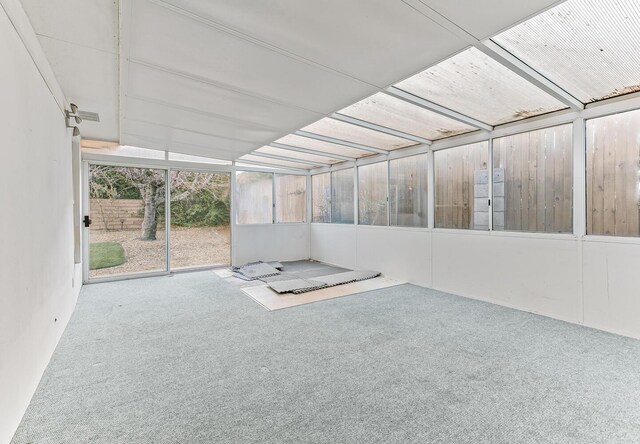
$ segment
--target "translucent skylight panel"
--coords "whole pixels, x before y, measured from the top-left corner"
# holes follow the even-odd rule
[[[329,157],[320,156],[291,150],[268,146],[264,146],[254,152],[274,155],[313,162],[328,163],[332,164],[341,162],[342,160],[337,159]]]
[[[370,152],[361,150],[341,145],[300,136],[292,134],[290,134],[276,141],[277,143],[324,152],[336,155],[341,155],[356,158],[364,157],[373,154]]]
[[[244,161],[255,162],[263,164],[272,165],[275,167],[279,166],[286,168],[305,169],[309,169],[313,168],[313,166],[306,164],[273,159],[256,156],[248,154],[241,157],[237,160],[240,162]]]
[[[304,131],[308,132],[368,146],[388,150],[392,150],[418,144],[416,142],[365,128],[329,118],[324,118],[302,129]]]
[[[527,64],[580,100],[585,103],[633,92],[640,91],[640,2],[636,0],[569,0],[502,33],[491,39]]]
[[[435,140],[477,130],[470,126],[417,106],[383,93],[376,94],[339,111],[341,114],[414,135],[423,137],[431,140]]]
[[[565,108],[562,103],[475,48],[471,48],[395,85],[398,88],[473,118],[492,125],[507,123]]]

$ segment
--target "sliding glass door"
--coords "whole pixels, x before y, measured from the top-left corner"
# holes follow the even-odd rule
[[[90,223],[88,232],[89,240],[88,256],[89,268],[89,279],[101,278],[129,274],[167,271],[167,260],[165,214],[166,170],[105,165],[89,165],[89,215]]]
[[[170,269],[177,269],[230,264],[230,173],[199,172],[179,170],[171,170],[169,174],[170,182],[170,213],[171,217],[170,234]]]
[[[230,173],[90,164],[88,170],[88,218],[85,222],[88,244],[88,272],[87,279],[92,280],[150,273],[163,273],[174,270],[230,264],[231,252],[230,219]]]

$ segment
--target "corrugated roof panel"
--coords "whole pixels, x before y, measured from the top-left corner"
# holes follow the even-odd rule
[[[302,169],[307,170],[313,168],[313,166],[305,164],[274,159],[255,156],[249,154],[238,158],[238,162],[246,161],[253,162],[270,165],[278,166],[287,168]]]
[[[357,158],[365,157],[372,154],[372,153],[354,148],[314,139],[300,136],[294,134],[290,134],[276,141],[277,143],[324,152],[330,154],[348,156],[348,157]]]
[[[261,153],[274,155],[286,157],[293,159],[295,159],[313,162],[328,163],[332,164],[342,162],[342,160],[336,159],[329,156],[325,157],[291,150],[268,146],[265,146],[255,151],[255,153]]]
[[[372,130],[330,118],[324,118],[302,129],[304,131],[337,139],[386,150],[392,150],[418,144],[413,141]]]
[[[395,85],[395,87],[491,125],[496,125],[514,121],[566,108],[562,103],[475,48],[470,48],[434,66]]]
[[[574,96],[585,103],[633,92],[640,91],[640,2],[636,0],[569,0],[496,36],[491,39]]]
[[[476,130],[475,128],[393,97],[383,93],[376,94],[339,111],[340,114],[352,117],[406,133],[432,140],[444,138]]]

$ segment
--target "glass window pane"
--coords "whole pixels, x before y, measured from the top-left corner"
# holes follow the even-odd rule
[[[359,212],[359,216],[358,223],[362,225],[379,225],[384,226],[388,225],[387,203],[387,192],[388,188],[387,179],[387,161],[358,167]]]
[[[236,172],[237,201],[238,209],[238,224],[270,224],[273,220],[273,174],[262,172]]]
[[[165,171],[156,169],[98,165],[90,165],[89,177],[90,215],[92,222],[89,232],[89,277],[94,278],[133,273],[166,271],[165,188]]]
[[[303,153],[291,150],[268,146],[265,146],[255,151],[255,152],[280,156],[286,157],[294,159],[298,159],[307,161],[312,162],[318,162],[320,167],[323,164],[332,164],[342,162],[342,160],[335,159],[328,157],[305,153]]]
[[[494,125],[515,121],[565,108],[563,104],[510,70],[476,49],[471,48],[395,85],[398,88],[489,124]]]
[[[638,61],[638,53],[640,46],[640,3],[636,0],[569,0],[496,36],[493,40],[533,68],[585,103],[640,90],[640,72]]]
[[[371,130],[330,118],[324,118],[302,129],[304,131],[355,143],[387,150],[391,150],[416,145],[416,142],[377,131]]]
[[[285,168],[306,169],[310,169],[313,167],[310,165],[299,163],[279,160],[256,156],[250,155],[244,155],[237,160],[241,163],[243,160],[262,164],[271,165],[275,167],[279,166]]]
[[[476,130],[477,129],[454,120],[383,93],[377,93],[372,96],[346,108],[342,109],[339,113],[407,133],[433,140],[444,138]]]
[[[171,189],[170,195],[171,229],[170,237],[171,253],[171,269],[211,265],[225,265],[230,263],[230,173],[211,173],[173,170],[169,173]]]
[[[586,121],[587,141],[587,233],[595,235],[640,236],[640,110],[593,119]]]
[[[413,156],[389,161],[390,194],[389,198],[390,212],[390,226],[428,227],[427,192],[427,154]]]
[[[572,212],[572,124],[563,125],[495,139],[493,151],[494,166],[493,175],[493,230],[540,232],[572,232],[573,217]],[[479,200],[477,206],[484,205],[484,200]]]
[[[434,151],[435,183],[435,228],[471,229],[488,230],[489,217],[488,208],[488,180],[487,176],[488,148],[488,142],[482,142],[449,149]]]
[[[314,139],[291,134],[276,141],[275,142],[296,147],[309,149],[324,152],[330,154],[347,156],[354,158],[359,158],[371,155],[372,153],[354,148]]]
[[[354,224],[354,170],[351,168],[341,170],[335,171],[331,173],[331,186],[332,190],[331,203],[331,223]]]
[[[275,174],[275,181],[276,209],[276,223],[283,223],[306,222],[306,176],[296,175],[287,175]]]
[[[330,173],[325,173],[312,176],[312,222],[329,223],[331,214],[331,200]]]

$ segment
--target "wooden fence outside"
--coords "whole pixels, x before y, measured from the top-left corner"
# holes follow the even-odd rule
[[[493,144],[494,176],[504,174],[504,180],[494,183],[494,211],[498,211],[502,223],[494,224],[494,229],[536,232],[571,232],[573,220],[572,137],[572,125],[563,125],[555,127],[495,139]],[[474,207],[484,203],[487,195],[476,191],[474,182],[474,174],[478,178],[478,172],[487,170],[488,144],[484,142],[435,152],[435,165],[436,227],[468,229],[474,228]],[[474,196],[483,196],[474,202]],[[476,228],[486,226],[475,223]],[[487,211],[478,207],[478,212]]]
[[[587,234],[626,236],[640,236],[640,110],[587,121]]]
[[[486,170],[488,159],[488,142],[482,142],[434,152],[435,164],[435,227],[443,228],[469,229],[473,227],[474,201],[474,172],[478,170]]]
[[[138,199],[90,199],[90,217],[92,222],[91,228],[95,230],[109,230],[113,231],[120,230],[140,230],[142,225],[143,217],[143,201]]]
[[[544,232],[572,232],[573,220],[572,135],[572,125],[570,124],[495,139],[493,148],[494,167],[504,169],[504,195],[505,229],[515,231]]]

